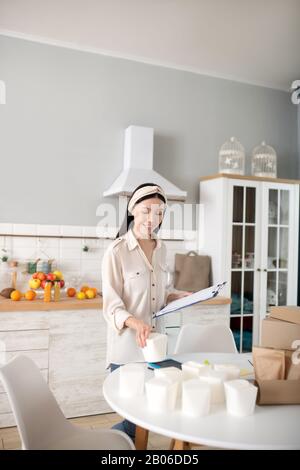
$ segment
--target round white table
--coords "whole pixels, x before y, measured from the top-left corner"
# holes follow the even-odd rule
[[[137,425],[139,430],[148,430],[171,438],[179,442],[192,443],[227,449],[300,449],[300,405],[256,406],[254,414],[250,416],[241,418],[228,415],[225,406],[217,405],[213,406],[211,412],[208,416],[194,418],[186,416],[181,412],[179,403],[174,411],[156,414],[148,407],[146,395],[130,398],[121,397],[118,392],[119,369],[117,369],[106,378],[103,387],[104,396],[111,408],[123,417]],[[253,370],[248,360],[252,357],[248,354],[191,353],[171,357],[181,362],[192,360],[202,361],[206,359],[213,363],[233,363],[239,365],[242,369]],[[146,381],[153,376],[153,371],[146,369]]]

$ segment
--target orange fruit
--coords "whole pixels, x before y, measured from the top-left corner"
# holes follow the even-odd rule
[[[10,294],[10,298],[15,301],[19,301],[22,297],[22,293],[20,291],[16,290],[15,290]]]
[[[85,285],[83,285],[80,290],[80,292],[81,292],[85,293],[89,288],[89,286]]]
[[[67,289],[67,296],[72,297],[74,297],[76,294],[76,289],[72,287],[71,287]]]
[[[95,293],[93,289],[90,289],[86,290],[85,294],[86,298],[91,299],[95,297]]]
[[[85,293],[83,292],[78,292],[77,295],[77,299],[82,300],[86,298]]]
[[[26,292],[25,295],[25,299],[31,301],[35,299],[36,297],[36,292],[32,290],[30,290]]]
[[[91,287],[90,289],[94,291],[95,297],[97,296],[98,292],[97,288]]]

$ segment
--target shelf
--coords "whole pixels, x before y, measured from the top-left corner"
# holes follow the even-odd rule
[[[249,175],[238,175],[222,173],[216,173],[218,174],[209,175],[211,176],[200,177],[200,181],[204,181],[221,178],[235,179],[242,180],[256,181],[263,182],[261,181],[270,182],[288,184],[295,184],[299,185],[300,184],[300,180],[292,179],[272,178],[262,177],[258,177]]]
[[[235,226],[250,226],[255,227],[256,225],[256,223],[244,222],[232,222],[232,225]]]
[[[288,268],[270,268],[266,270],[268,271],[266,272],[288,272]]]
[[[231,268],[231,272],[254,272],[255,270],[255,268]]]
[[[245,313],[241,314],[230,314],[230,318],[234,318],[249,317],[253,317],[254,315],[254,313],[250,313],[244,314]]]

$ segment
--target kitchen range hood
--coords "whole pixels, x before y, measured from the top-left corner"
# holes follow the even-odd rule
[[[169,200],[185,201],[187,192],[180,189],[153,169],[153,152],[154,132],[153,128],[130,125],[125,131],[124,156],[124,167],[122,172],[113,183],[108,190],[103,193],[104,197],[119,196],[130,196],[134,189],[141,184],[149,182],[157,184],[163,188]]]

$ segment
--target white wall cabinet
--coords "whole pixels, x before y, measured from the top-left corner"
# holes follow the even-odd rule
[[[265,317],[271,305],[297,305],[298,250],[299,204],[299,181],[272,179],[262,179],[251,177],[241,177],[230,175],[217,175],[213,177],[204,178],[200,183],[199,230],[199,252],[210,255],[212,259],[213,282],[228,281],[224,294],[232,298],[230,321],[239,352],[251,350],[252,344],[257,344],[259,340],[261,319]]]

